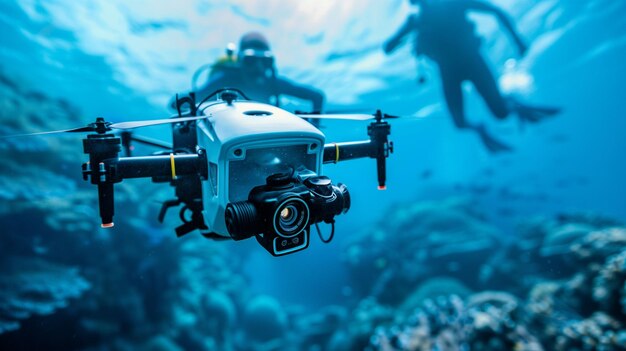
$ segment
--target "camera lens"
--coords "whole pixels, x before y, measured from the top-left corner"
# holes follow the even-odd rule
[[[247,201],[232,203],[228,204],[225,210],[225,220],[227,229],[229,233],[234,240],[242,240],[250,237],[258,232],[261,223],[255,206],[251,203]]]
[[[275,212],[273,222],[276,233],[284,237],[291,237],[298,234],[308,225],[310,213],[309,212],[309,208],[305,201],[297,197],[292,197],[285,200],[278,205]]]
[[[280,214],[281,218],[281,221],[290,222],[295,218],[295,213],[296,209],[291,205],[289,205],[282,210]]]

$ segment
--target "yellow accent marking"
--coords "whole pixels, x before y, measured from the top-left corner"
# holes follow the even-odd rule
[[[171,169],[172,179],[177,179],[176,173],[175,162],[174,154],[172,153],[170,153],[170,159]]]
[[[336,154],[335,163],[338,163],[339,159],[339,147],[338,143],[335,143]]]

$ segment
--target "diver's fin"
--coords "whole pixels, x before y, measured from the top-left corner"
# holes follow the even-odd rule
[[[540,122],[545,119],[551,117],[555,116],[561,112],[561,108],[554,107],[538,106],[532,106],[516,103],[515,106],[515,111],[519,117],[521,122],[536,123]]]
[[[512,147],[496,139],[488,133],[484,126],[480,126],[475,128],[479,135],[484,146],[492,153],[509,152],[513,151]]]
[[[560,113],[563,110],[559,107],[558,107],[538,106],[531,106],[531,108],[538,112],[547,116],[553,116]]]

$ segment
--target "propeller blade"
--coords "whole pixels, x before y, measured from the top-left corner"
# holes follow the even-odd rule
[[[208,118],[207,116],[198,116],[194,117],[175,118],[154,120],[136,121],[124,122],[114,123],[108,126],[111,128],[114,129],[119,129],[123,130],[136,128],[143,127],[151,126],[163,124],[178,123],[203,119]]]
[[[110,124],[106,123],[106,130],[115,129],[124,130],[163,124],[178,123],[208,118],[206,116],[198,116],[194,117],[174,118],[165,119],[140,121],[122,122]],[[51,131],[31,133],[4,136],[0,136],[0,139],[19,137],[54,134],[67,133],[92,132],[97,132],[96,124],[93,123],[84,127],[80,127],[71,129]]]
[[[300,114],[299,117],[307,119],[307,118],[316,119],[333,119],[352,120],[363,121],[367,120],[374,119],[374,116],[370,114],[309,114]]]
[[[402,118],[401,116],[391,115],[385,114],[383,115],[384,119],[395,119]]]
[[[365,114],[371,111],[376,111],[376,108],[368,108],[362,107],[364,108],[341,108],[329,110],[324,110],[325,115],[326,114],[358,114],[362,113]]]
[[[364,121],[368,120],[375,119],[375,115],[369,114],[299,114],[298,116],[302,118],[323,119],[329,119],[350,120]],[[385,119],[392,119],[401,118],[398,116],[390,115],[384,114],[383,117]]]
[[[86,127],[82,127],[63,130],[50,131],[42,132],[31,133],[19,134],[0,136],[0,139],[4,139],[8,138],[19,137],[31,136],[44,135],[54,134],[67,133],[88,132],[92,132],[96,130],[92,127],[88,126]]]

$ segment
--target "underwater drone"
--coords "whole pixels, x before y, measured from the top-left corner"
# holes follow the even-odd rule
[[[376,158],[379,189],[385,189],[386,177],[386,159],[393,150],[393,143],[388,140],[390,126],[385,119],[392,117],[378,111],[373,115],[293,114],[275,106],[248,100],[243,93],[235,89],[220,89],[196,105],[194,93],[182,98],[176,98],[177,116],[167,119],[131,122],[110,123],[101,118],[85,127],[58,132],[90,132],[83,140],[84,151],[90,160],[82,165],[83,179],[98,187],[99,212],[103,229],[113,227],[114,207],[114,185],[125,179],[136,178],[151,178],[153,182],[168,183],[175,188],[175,198],[163,203],[158,219],[162,222],[168,209],[180,206],[181,225],[176,228],[176,234],[180,237],[197,229],[205,238],[242,240],[253,237],[273,256],[285,255],[308,248],[311,226],[323,222],[333,225],[331,235],[324,242],[330,241],[334,233],[335,216],[345,213],[350,209],[351,197],[347,187],[341,183],[334,184],[327,176],[322,175],[322,164],[335,163],[358,158]],[[312,119],[319,118],[374,120],[367,126],[368,140],[338,143],[326,143],[324,133],[302,118]],[[171,145],[162,142],[133,135],[127,129],[171,123],[173,136]],[[149,156],[131,156],[133,142],[154,146],[165,150]],[[112,134],[113,130],[122,130],[121,135]],[[126,157],[120,157],[121,149],[125,149]],[[206,101],[215,95],[216,100]]]

